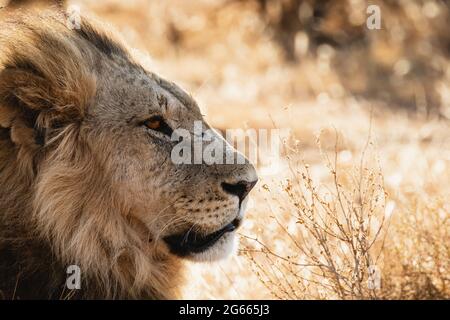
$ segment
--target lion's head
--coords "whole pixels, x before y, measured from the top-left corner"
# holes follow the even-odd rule
[[[232,247],[236,228],[241,224],[246,197],[258,178],[252,164],[212,164],[196,160],[194,147],[181,152],[193,151],[192,164],[172,161],[174,146],[187,137],[204,146],[208,145],[202,137],[206,131],[213,140],[223,142],[221,136],[210,130],[193,98],[175,85],[146,70],[131,57],[125,46],[82,18],[80,28],[68,29],[63,15],[47,12],[33,16],[12,16],[0,24],[0,182],[2,186],[0,202],[0,256],[8,234],[18,245],[8,251],[8,257],[23,265],[30,261],[39,261],[30,249],[23,255],[23,247],[33,248],[37,242],[42,250],[48,250],[49,264],[64,267],[71,264],[79,265],[84,286],[96,289],[95,293],[85,292],[83,296],[128,297],[171,297],[176,286],[172,282],[179,270],[179,259],[214,260],[226,255]],[[224,143],[224,155],[237,158],[237,152]],[[190,136],[181,137],[172,134],[181,130]],[[65,283],[61,283],[48,290],[58,291]],[[194,122],[202,127],[200,133],[194,131]],[[62,271],[52,267],[54,273]],[[48,292],[49,297],[58,292]]]

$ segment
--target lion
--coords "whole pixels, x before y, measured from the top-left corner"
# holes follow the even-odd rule
[[[56,10],[35,13],[9,13],[0,23],[0,298],[14,299],[171,299],[180,297],[185,261],[214,261],[229,255],[235,248],[236,230],[242,223],[247,195],[258,180],[254,166],[248,162],[227,164],[201,163],[190,164],[171,161],[171,152],[174,146],[173,133],[179,129],[187,130],[194,140],[193,123],[200,122],[205,130],[210,129],[193,98],[178,86],[147,70],[131,55],[131,51],[117,36],[106,32],[101,24],[90,18],[82,17],[79,27],[69,28],[65,14]],[[67,287],[68,266],[78,266],[80,285],[72,290]],[[226,155],[241,155],[214,130],[216,141],[224,141]]]

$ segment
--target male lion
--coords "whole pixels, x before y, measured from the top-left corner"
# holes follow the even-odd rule
[[[53,298],[173,298],[179,296],[179,279],[183,258],[202,261],[219,259],[230,251],[234,242],[235,230],[241,223],[246,196],[257,181],[255,170],[247,161],[243,164],[177,164],[171,160],[171,150],[177,142],[171,140],[172,131],[182,128],[192,131],[194,121],[201,121],[204,128],[208,128],[194,100],[177,86],[144,69],[132,58],[124,46],[83,18],[80,28],[69,29],[63,13],[43,12],[29,15],[14,13],[0,21],[0,296],[7,299]],[[81,273],[81,290],[68,290],[66,286],[67,267],[77,265]],[[228,154],[237,155],[236,151],[227,145]],[[217,133],[214,139],[223,139]]]

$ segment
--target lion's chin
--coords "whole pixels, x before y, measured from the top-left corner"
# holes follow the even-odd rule
[[[165,242],[172,253],[180,257],[195,260],[216,260],[228,254],[231,250],[233,246],[235,235],[235,230],[241,225],[241,219],[238,217],[231,222],[214,232],[207,234],[203,234],[190,230],[164,237]],[[210,257],[208,258],[201,258],[203,257]]]
[[[186,259],[197,262],[211,262],[221,260],[235,253],[238,247],[238,238],[235,232],[229,232],[224,235],[212,246],[206,250],[202,252],[197,253],[193,253],[185,257]]]

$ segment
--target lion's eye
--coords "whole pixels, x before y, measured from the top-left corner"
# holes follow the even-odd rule
[[[170,137],[171,136],[173,131],[171,127],[164,121],[163,117],[159,116],[154,116],[144,121],[143,124],[144,125],[149,129],[160,132]]]

